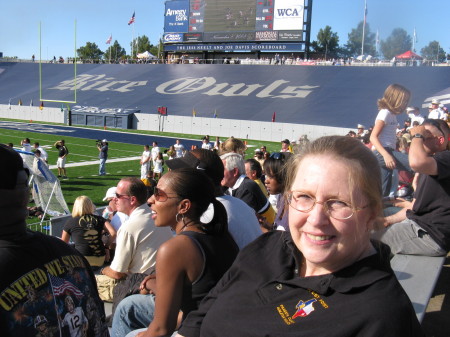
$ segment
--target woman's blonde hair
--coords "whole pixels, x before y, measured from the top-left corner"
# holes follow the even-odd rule
[[[382,98],[379,99],[377,103],[379,109],[386,109],[395,114],[400,114],[405,111],[405,110],[408,105],[411,95],[409,90],[402,86],[398,84],[390,84],[386,89]]]
[[[72,217],[74,217],[81,216],[87,214],[94,214],[96,210],[96,208],[94,204],[90,198],[86,196],[81,196],[77,197],[74,203],[72,213]]]
[[[224,155],[224,154],[232,152],[237,153],[241,155],[244,155],[247,148],[247,147],[243,141],[239,139],[232,137],[231,137],[226,140],[220,144],[219,151],[219,155]]]
[[[358,140],[354,138],[343,136],[326,136],[318,139],[310,143],[303,148],[300,153],[293,156],[287,167],[286,184],[285,194],[287,195],[291,190],[301,163],[306,157],[310,156],[327,155],[346,165],[348,170],[349,191],[359,190],[367,200],[367,204],[377,218],[373,229],[381,229],[382,211],[381,171],[376,158],[370,149],[369,149]],[[354,205],[354,200],[349,200]]]

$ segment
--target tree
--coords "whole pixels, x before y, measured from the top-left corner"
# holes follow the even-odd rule
[[[136,58],[137,53],[142,53],[146,51],[151,51],[149,50],[153,47],[150,43],[149,38],[145,35],[143,35],[133,40],[133,42],[130,46],[133,52],[133,58]],[[134,47],[133,49],[133,45],[134,43]]]
[[[400,28],[395,28],[387,39],[382,41],[380,45],[381,51],[386,59],[391,59],[395,56],[403,53],[409,50],[411,50],[412,46],[412,38],[404,29]]]
[[[327,25],[324,29],[320,29],[317,35],[317,41],[312,41],[311,45],[315,52],[320,53],[324,53],[324,58],[327,59],[327,56],[336,57],[337,55],[339,44],[339,38],[337,32],[332,32],[331,27]]]
[[[440,45],[438,41],[431,41],[426,47],[422,48],[420,52],[422,57],[423,57],[428,60],[437,60],[440,62],[444,61],[446,59],[446,55],[444,50],[440,47]]]
[[[124,48],[121,47],[121,46],[116,39],[113,44],[105,51],[104,55],[104,59],[108,61],[111,60],[112,63],[115,63],[121,59],[126,56],[126,52]]]
[[[98,47],[95,43],[87,42],[85,46],[80,47],[77,51],[78,57],[83,61],[89,61],[96,62],[100,59],[103,54],[103,53]]]
[[[361,55],[362,51],[363,22],[363,21],[361,21],[356,28],[352,29],[352,30],[348,35],[348,42],[344,47],[343,52],[348,56],[357,56]],[[364,31],[365,35],[364,42],[364,54],[369,55],[375,55],[376,50],[375,45],[375,34],[370,31],[370,27],[367,22]]]

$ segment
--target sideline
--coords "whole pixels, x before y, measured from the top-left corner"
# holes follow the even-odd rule
[[[93,165],[98,165],[99,163],[99,159],[92,161],[77,162],[75,163],[69,163],[65,165],[66,169],[68,167],[75,167]],[[122,162],[127,161],[138,160],[142,157],[140,156],[137,156],[133,157],[121,158],[113,159],[109,159],[108,158],[107,163],[116,162]],[[57,169],[57,165],[56,164],[54,165],[49,165],[50,170],[51,169]]]

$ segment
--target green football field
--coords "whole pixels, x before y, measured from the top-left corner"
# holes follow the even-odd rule
[[[121,178],[129,176],[140,176],[140,166],[139,159],[143,151],[143,146],[116,142],[109,142],[108,160],[106,164],[107,176],[98,176],[98,151],[94,140],[67,136],[29,132],[7,129],[0,129],[0,144],[13,143],[15,148],[21,148],[20,141],[26,137],[30,138],[31,144],[38,142],[47,152],[49,157],[48,161],[53,173],[57,176],[57,169],[52,167],[56,165],[57,151],[53,146],[56,141],[64,138],[70,151],[66,166],[68,179],[61,179],[61,187],[66,201],[71,211],[75,198],[81,195],[86,195],[99,207],[107,204],[102,201],[108,188],[116,185]],[[260,141],[248,141],[251,148],[247,153],[247,157],[252,157],[254,148],[265,145],[270,152],[279,150],[279,143]],[[165,134],[169,137],[186,137],[186,135]],[[200,135],[189,135],[193,139],[201,139]],[[165,133],[153,133],[161,136]],[[141,132],[148,134],[150,132]],[[167,172],[167,166],[164,171]]]

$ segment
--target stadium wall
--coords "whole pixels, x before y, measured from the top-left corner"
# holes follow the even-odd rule
[[[193,117],[169,115],[164,117],[156,114],[147,114],[139,113],[134,115],[131,129],[151,131],[160,131],[176,133],[193,134],[197,135],[207,134],[213,136],[228,137],[232,136],[244,139],[252,139],[270,141],[280,141],[286,138],[292,140],[297,139],[302,135],[307,135],[310,140],[326,135],[344,135],[348,132],[348,128],[330,127],[315,125],[308,125],[288,123],[266,122],[242,120],[214,118]],[[38,107],[10,105],[0,105],[0,118],[15,119],[29,121],[58,123],[67,124],[67,115],[58,108],[49,108],[45,107],[42,111]]]

